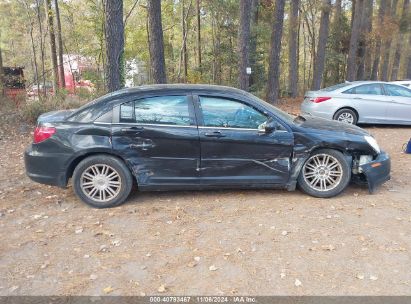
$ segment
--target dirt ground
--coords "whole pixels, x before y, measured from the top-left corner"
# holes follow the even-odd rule
[[[367,189],[352,184],[341,196],[330,199],[316,199],[300,193],[275,190],[245,190],[193,192],[133,193],[125,205],[113,209],[97,210],[86,206],[75,197],[71,187],[65,190],[33,183],[25,175],[23,160],[24,147],[31,141],[30,126],[10,124],[13,115],[2,113],[0,121],[0,295],[150,295],[155,294],[194,295],[411,295],[411,155],[402,153],[402,145],[411,137],[411,127],[367,127],[392,158],[392,179],[380,187],[374,195],[368,194]]]

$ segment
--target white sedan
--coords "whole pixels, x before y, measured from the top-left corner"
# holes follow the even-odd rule
[[[345,82],[317,91],[308,91],[305,95],[304,100],[301,106],[301,111],[303,115],[309,115],[336,120],[352,124],[362,123],[381,124],[394,124],[411,125],[411,89],[401,85],[386,82],[368,81]]]

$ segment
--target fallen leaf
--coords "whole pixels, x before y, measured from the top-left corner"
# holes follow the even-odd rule
[[[103,290],[105,294],[108,294],[114,291],[114,289],[110,286],[107,287],[103,289]]]
[[[335,250],[335,246],[334,246],[330,244],[331,245],[325,245],[321,246],[322,249],[326,251],[331,251]]]
[[[191,268],[195,267],[196,265],[197,267],[197,263],[193,261],[191,262],[189,262],[187,266]]]
[[[158,288],[158,292],[162,293],[166,291],[166,288],[164,284],[163,284]]]
[[[375,281],[376,279],[377,281],[378,277],[374,275],[370,275],[369,279],[370,277],[370,281],[371,280]]]

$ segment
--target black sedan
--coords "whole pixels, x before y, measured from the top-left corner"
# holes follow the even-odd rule
[[[122,90],[106,95],[76,110],[50,112],[40,116],[34,134],[34,142],[26,149],[25,160],[27,174],[33,180],[41,183],[63,187],[72,179],[74,191],[85,203],[98,208],[117,206],[126,200],[134,183],[140,191],[190,189],[253,188],[283,188],[292,191],[298,185],[301,190],[316,197],[332,197],[343,191],[352,179],[368,185],[371,193],[376,186],[390,179],[390,157],[382,152],[374,138],[366,131],[358,127],[339,122],[310,117],[294,117],[246,92],[234,88],[206,85],[155,85]]]

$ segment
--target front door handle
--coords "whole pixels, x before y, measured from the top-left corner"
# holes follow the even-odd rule
[[[138,133],[144,130],[144,128],[139,126],[132,126],[134,127],[121,128],[121,132],[130,133]]]
[[[203,134],[207,137],[212,137],[219,138],[224,137],[226,136],[219,131],[216,131],[212,132]]]

